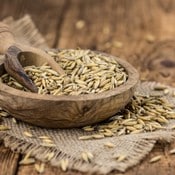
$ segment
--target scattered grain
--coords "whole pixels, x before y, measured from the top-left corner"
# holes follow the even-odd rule
[[[161,155],[157,155],[159,156],[156,156],[152,158],[151,158],[149,162],[152,163],[154,163],[160,160],[161,160],[162,156]]]
[[[69,162],[68,159],[62,159],[60,162],[60,166],[62,170],[63,171],[67,171]]]
[[[76,28],[80,30],[81,29],[85,27],[85,21],[84,20],[80,20],[76,22]]]
[[[106,142],[105,144],[104,142],[104,146],[109,148],[113,148],[117,146],[116,145],[110,142]]]
[[[35,163],[35,159],[33,158],[27,158],[29,159],[24,159],[19,162],[20,165],[25,165],[34,164]]]
[[[163,93],[164,91],[164,95],[168,95],[169,93],[169,89],[164,89]]]
[[[28,137],[33,137],[32,133],[28,132],[29,131],[24,131],[23,134]]]
[[[155,36],[154,36],[151,34],[147,34],[145,37],[146,41],[150,43],[153,43],[155,40]]]
[[[0,131],[5,131],[11,129],[9,127],[4,125],[0,125]]]
[[[123,47],[123,43],[119,41],[114,41],[113,44],[114,47],[118,48],[122,48]]]
[[[93,138],[92,135],[87,135],[85,136],[81,136],[77,139],[82,140],[88,140]]]
[[[84,129],[82,130],[87,131],[94,131],[94,127],[88,126],[82,128]]]
[[[35,164],[35,168],[38,173],[40,173],[40,174],[44,172],[44,169],[45,165],[46,164],[42,163],[39,165],[40,164]]]
[[[57,146],[53,143],[41,143],[41,146],[50,147],[54,147]]]
[[[85,162],[89,162],[92,161],[92,160],[94,157],[92,153],[88,151],[83,152],[81,153],[81,157]]]
[[[17,123],[16,119],[14,118],[12,118],[13,123]]]
[[[118,155],[113,157],[118,161],[116,162],[121,162],[125,160],[127,157],[126,155]]]
[[[104,138],[104,134],[94,134],[93,133],[92,138],[97,139],[99,139]]]
[[[155,87],[154,85],[154,90],[160,90],[161,91],[166,89],[167,87],[163,85],[156,85]]]
[[[175,147],[174,149],[172,149],[168,152],[171,154],[175,154]]]
[[[47,153],[45,157],[46,159],[46,160],[50,161],[55,155],[55,153],[54,152],[50,152],[48,153]]]

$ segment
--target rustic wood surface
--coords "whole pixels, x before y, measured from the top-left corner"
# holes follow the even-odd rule
[[[80,0],[45,0],[29,1],[21,0],[0,0],[0,19],[10,15],[18,18],[27,13],[31,14],[32,18],[41,32],[46,37],[47,41],[51,47],[68,48],[77,48],[75,47],[87,48],[104,51],[121,57],[127,60],[139,70],[141,75],[141,79],[146,80],[155,80],[170,85],[175,86],[174,80],[175,76],[174,72],[175,64],[175,0],[120,0],[88,0],[84,1]],[[128,170],[124,175],[148,175],[152,174],[157,175],[174,175],[175,169],[174,156],[170,156],[168,153],[168,149],[175,147],[175,144],[159,144],[159,142],[152,152],[138,165]],[[33,165],[29,166],[20,166],[18,163],[22,155],[12,153],[9,149],[2,146],[0,148],[0,174],[5,175],[24,175],[28,174],[35,175],[37,174]],[[81,175],[82,173],[71,171],[64,173],[58,169],[48,166],[43,174],[55,175],[57,174],[64,175],[72,175],[77,174]],[[150,165],[148,162],[150,158],[159,154],[165,157],[160,161]],[[118,174],[118,172],[112,172],[111,174]]]

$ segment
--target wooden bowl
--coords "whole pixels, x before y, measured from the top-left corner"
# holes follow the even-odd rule
[[[136,85],[139,79],[139,75],[135,68],[127,62],[123,60],[110,55],[105,54],[106,56],[115,58],[118,62],[120,64],[124,67],[128,74],[128,78],[126,82],[118,87],[108,91],[96,94],[81,95],[75,96],[66,96],[64,95],[60,96],[48,95],[41,95],[29,92],[18,90],[8,86],[4,83],[0,83],[0,106],[4,109],[8,111],[13,117],[31,124],[43,127],[56,128],[66,128],[79,127],[96,123],[104,120],[108,118],[116,113],[123,108],[129,102],[133,95],[135,90]],[[1,62],[0,67],[0,75],[4,74],[3,64]],[[26,61],[27,65],[31,65],[31,61],[33,64],[33,60],[29,59]],[[24,65],[23,61],[20,63]]]

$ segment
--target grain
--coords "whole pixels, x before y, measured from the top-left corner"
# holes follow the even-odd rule
[[[65,50],[58,52],[50,53],[66,72],[66,75],[59,75],[54,71],[47,64],[39,67],[32,66],[24,67],[27,73],[37,85],[40,94],[63,95],[78,95],[103,92],[117,87],[127,81],[128,76],[123,67],[117,63],[115,59],[88,50]],[[91,132],[96,131],[96,134],[79,136],[79,140],[97,139],[101,139],[105,137],[111,137],[115,135],[119,136],[129,134],[136,134],[144,132],[150,132],[158,130],[162,130],[166,128],[166,124],[168,124],[170,119],[175,119],[175,115],[174,108],[165,98],[157,96],[147,96],[136,94],[131,100],[125,108],[109,119],[109,120],[94,126],[86,126],[81,129],[86,132]],[[9,84],[9,86],[15,87],[15,80],[5,73],[1,78],[3,82]],[[170,91],[166,86],[159,84],[152,89],[155,91],[161,91],[164,95],[168,95]],[[41,144],[45,145],[54,146],[52,139],[40,137],[44,143]],[[4,111],[0,111],[0,116],[8,116],[8,114]],[[172,125],[171,129],[175,129]]]
[[[44,169],[45,165],[46,164],[42,163],[39,165],[40,164],[35,164],[35,169],[39,174],[40,172],[40,174],[44,172]]]
[[[136,130],[129,133],[133,134],[138,134],[143,132],[143,130]]]
[[[68,159],[62,159],[60,162],[60,166],[62,170],[63,171],[67,171],[69,162]]]
[[[55,153],[53,152],[49,153],[47,153],[45,157],[47,161],[50,161],[55,155]]]
[[[11,129],[9,127],[4,125],[0,125],[0,131],[5,131]]]
[[[57,146],[53,143],[41,143],[41,146],[50,147],[54,147]]]
[[[164,95],[168,95],[169,93],[169,89],[164,89],[163,93],[164,91]]]
[[[84,28],[85,26],[85,21],[84,20],[80,20],[76,22],[76,28],[79,30]]]
[[[125,160],[127,157],[126,155],[118,155],[113,157],[118,161],[116,162],[121,162]]]
[[[112,46],[116,48],[122,48],[123,47],[123,43],[119,41],[114,41]]]
[[[88,50],[80,50],[82,49],[75,50],[72,49],[68,50],[64,50],[56,53],[52,52],[48,52],[59,64],[65,71],[66,75],[59,75],[58,73],[51,69],[51,67],[44,64],[45,65],[37,67],[35,66],[30,66],[24,67],[24,69],[28,75],[34,82],[38,89],[38,94],[55,95],[77,95],[103,92],[117,87],[123,84],[128,80],[128,76],[124,68],[112,57],[105,56],[105,55]],[[14,79],[10,76],[8,74],[4,74],[1,78],[2,82],[7,84],[7,85],[20,90],[29,91],[21,85]]]
[[[86,135],[88,136],[81,136],[77,139],[82,140],[88,140],[94,138],[90,135]]]
[[[169,122],[169,119],[174,119],[175,115],[174,106],[171,105],[166,99],[162,97],[152,96],[147,96],[137,95],[132,98],[132,99],[125,108],[109,119],[109,120],[94,126],[90,126],[90,128],[95,128],[96,132],[97,130],[97,136],[99,134],[104,136],[99,136],[100,138],[107,137],[111,137],[115,135],[122,136],[120,135],[132,134],[136,134],[146,132],[151,132],[153,131],[166,129],[166,124],[170,123]],[[174,125],[169,128],[174,130],[175,126]],[[94,139],[93,134],[91,139]],[[160,87],[157,88],[160,89]]]
[[[1,110],[3,111],[0,111],[0,116],[5,117],[9,116],[9,114],[5,111]]]
[[[113,148],[117,146],[116,145],[110,142],[106,142],[105,144],[104,142],[104,146],[109,148]]]
[[[88,151],[83,152],[81,154],[81,158],[86,162],[91,162],[94,157],[92,153]]]
[[[15,118],[12,118],[13,123],[15,123],[16,125],[17,122]]]
[[[161,155],[157,155],[159,156],[156,156],[150,159],[149,163],[154,163],[160,160],[161,160],[162,156]]]
[[[31,157],[32,150],[31,150],[26,153],[28,154],[25,154],[24,159],[29,159],[27,158]]]
[[[24,159],[19,162],[20,165],[25,165],[34,164],[35,163],[35,159],[33,158],[26,158],[28,159]]]
[[[102,134],[106,137],[110,137],[114,136],[114,133],[110,132],[105,132]]]
[[[95,139],[99,139],[104,138],[104,135],[102,134],[95,134],[91,136]]]
[[[24,131],[23,134],[28,137],[33,137],[33,136],[30,132],[26,131]]]
[[[40,136],[37,138],[44,139],[50,139],[50,137],[48,136],[42,135],[44,136]]]
[[[82,128],[84,129],[82,130],[87,131],[94,131],[94,128],[90,126],[87,126]]]
[[[53,140],[49,139],[43,139],[43,142],[48,143],[53,143]]]
[[[175,154],[175,147],[174,149],[172,149],[168,152],[171,154]]]
[[[154,85],[154,90],[165,90],[166,88],[166,86],[162,85],[156,85],[155,87]]]
[[[155,36],[151,35],[153,34],[148,34],[144,36],[146,37],[145,38],[147,42],[152,43],[155,41]]]

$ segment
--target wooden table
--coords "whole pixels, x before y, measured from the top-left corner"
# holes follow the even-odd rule
[[[142,81],[143,80],[155,80],[170,85],[175,86],[174,80],[175,76],[173,72],[175,65],[175,0],[120,0],[85,0],[87,1],[79,0],[27,0],[29,1],[21,0],[0,0],[0,20],[10,15],[16,18],[22,17],[25,13],[29,13],[42,34],[44,35],[50,47],[69,48],[73,48],[80,47],[104,51],[123,58],[127,60],[140,71]],[[151,154],[146,157],[140,164],[127,171],[124,175],[140,175],[174,175],[175,169],[175,156],[171,156],[167,153],[169,149],[175,147],[175,144],[159,143],[154,149]],[[18,164],[22,156],[12,152],[1,144],[0,147],[0,175],[37,175],[33,165],[27,166],[22,166]],[[65,173],[61,172],[59,169],[47,166],[44,175],[66,175],[83,174],[75,171],[69,171]],[[151,157],[158,154],[164,155],[162,160],[153,164],[149,164],[148,161]],[[119,172],[114,172],[112,174],[116,174]]]

